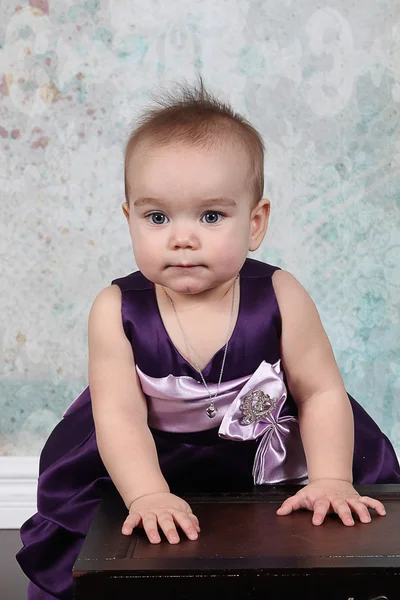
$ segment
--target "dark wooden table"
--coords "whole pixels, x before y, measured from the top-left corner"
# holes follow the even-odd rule
[[[289,486],[259,486],[246,493],[205,495],[184,494],[200,521],[201,533],[198,541],[188,541],[182,534],[180,544],[170,545],[164,538],[161,544],[151,545],[141,529],[128,538],[120,532],[127,512],[119,496],[113,493],[105,497],[100,505],[73,571],[75,600],[131,600],[155,598],[181,600],[261,599],[266,600],[290,599],[303,600],[400,600],[400,485],[355,486],[361,494],[379,498],[386,505],[387,515],[381,518],[372,512],[372,523],[345,527],[335,515],[330,515],[321,527],[311,525],[311,512],[299,511],[280,518],[274,513],[284,499],[300,488]]]

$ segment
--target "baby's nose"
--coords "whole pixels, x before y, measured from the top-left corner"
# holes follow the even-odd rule
[[[194,230],[188,227],[184,227],[176,227],[173,232],[171,232],[170,244],[174,249],[181,248],[189,248],[196,249],[199,245],[199,240]]]

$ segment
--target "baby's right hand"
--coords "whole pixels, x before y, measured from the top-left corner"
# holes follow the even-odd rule
[[[130,535],[135,527],[142,525],[151,543],[160,543],[161,539],[158,529],[158,525],[162,530],[170,543],[173,544],[180,542],[176,527],[176,523],[184,531],[189,539],[194,540],[198,538],[198,533],[200,530],[198,518],[193,514],[189,504],[182,499],[170,493],[155,493],[145,495],[133,501],[130,507],[129,514],[124,523],[122,529],[122,533],[126,535]]]

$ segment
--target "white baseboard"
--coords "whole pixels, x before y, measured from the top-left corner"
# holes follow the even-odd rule
[[[23,523],[37,511],[36,499],[37,491],[37,483],[39,467],[39,457],[4,457],[0,456],[0,529],[19,529]]]
[[[26,457],[0,456],[0,529],[19,529],[24,522],[37,511],[36,502],[38,471],[39,471],[39,457]]]

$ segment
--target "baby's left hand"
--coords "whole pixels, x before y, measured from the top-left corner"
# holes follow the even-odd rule
[[[352,512],[356,513],[363,524],[372,521],[368,508],[375,509],[379,515],[384,516],[386,513],[384,505],[379,501],[367,496],[360,496],[354,488],[352,484],[344,480],[324,479],[320,479],[314,481],[298,491],[295,495],[290,497],[285,500],[277,511],[277,515],[286,515],[291,513],[292,511],[304,508],[314,512],[312,522],[315,525],[320,525],[324,522],[325,517],[328,512],[335,512],[340,518],[344,525],[351,526],[355,524],[352,516]]]

